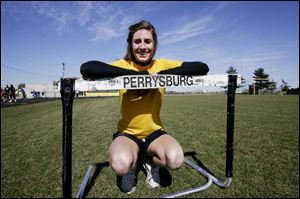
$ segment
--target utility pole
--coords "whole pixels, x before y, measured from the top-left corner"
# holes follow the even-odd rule
[[[64,78],[65,72],[65,63],[62,63],[63,69],[62,78]]]
[[[276,81],[275,80],[275,76],[274,67],[274,62],[272,65],[273,70],[272,73],[273,71],[272,78],[272,82]]]

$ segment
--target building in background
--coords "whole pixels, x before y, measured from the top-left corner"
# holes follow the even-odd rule
[[[19,89],[24,88],[26,94],[26,98],[30,99],[31,98],[53,98],[60,97],[60,86],[59,81],[54,81],[51,83],[35,84],[23,83],[18,85],[18,87]]]

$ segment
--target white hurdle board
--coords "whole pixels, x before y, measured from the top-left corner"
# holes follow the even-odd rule
[[[211,86],[228,86],[228,74],[215,74],[213,75],[196,76],[184,75],[141,75],[121,76],[113,78],[106,78],[90,80],[85,80],[81,78],[76,80],[75,87],[75,91],[94,91],[109,90],[132,89],[149,89],[175,87],[188,87]],[[237,85],[241,85],[241,75],[237,75]]]

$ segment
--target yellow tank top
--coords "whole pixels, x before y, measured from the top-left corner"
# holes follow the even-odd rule
[[[125,132],[133,135],[141,139],[146,137],[156,130],[163,129],[163,125],[160,118],[160,110],[162,105],[165,88],[161,88],[157,89],[151,89],[129,90],[119,90],[120,98],[120,104],[121,118],[118,123],[118,132]],[[170,60],[162,58],[160,59],[154,60],[147,66],[140,66],[131,61],[127,61],[123,59],[118,60],[109,64],[126,69],[138,71],[143,71],[147,70],[151,74],[155,74],[163,70],[174,68],[181,66],[182,61]]]

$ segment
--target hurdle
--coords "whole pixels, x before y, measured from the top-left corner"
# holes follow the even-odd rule
[[[97,79],[91,80],[86,80],[75,78],[61,78],[60,87],[61,98],[62,102],[63,116],[62,155],[63,153],[62,166],[62,189],[64,198],[72,198],[72,120],[73,102],[75,94],[75,90],[87,90],[91,91],[108,90],[133,89],[152,89],[157,88],[180,87],[216,86],[227,86],[227,121],[226,144],[226,162],[225,175],[226,179],[222,181],[215,177],[215,176],[186,158],[184,159],[185,163],[196,170],[205,177],[207,178],[207,183],[200,186],[171,194],[163,195],[162,198],[172,198],[181,196],[206,190],[214,183],[221,188],[225,188],[231,185],[233,174],[233,148],[234,126],[235,93],[237,85],[241,83],[241,75],[226,75],[222,74],[220,75],[190,76],[188,75],[147,75],[123,76],[112,78]],[[89,165],[88,169],[78,192],[75,198],[80,198],[83,196],[86,186],[88,185],[93,168],[93,165]]]

